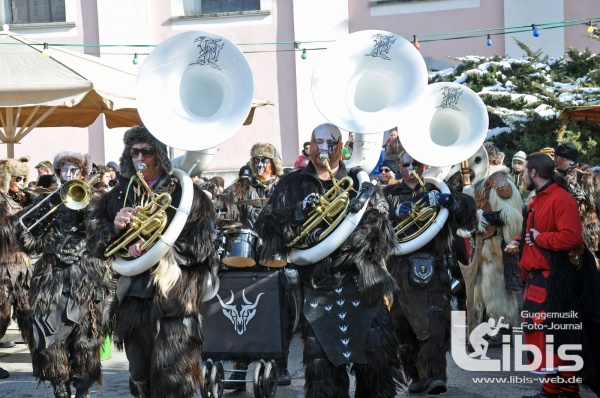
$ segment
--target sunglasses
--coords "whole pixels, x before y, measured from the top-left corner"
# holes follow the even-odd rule
[[[24,182],[26,179],[26,178],[22,176],[15,176],[17,177],[13,177],[15,181],[15,182],[19,182],[23,180]]]
[[[408,163],[404,163],[401,165],[405,168],[408,168],[412,163],[412,166],[416,168],[417,167],[421,166],[421,164],[422,163],[414,161],[416,162]]]
[[[130,155],[135,158],[139,156],[140,152],[141,153],[143,157],[151,156],[155,154],[155,149],[151,147],[145,147],[143,148],[132,148],[130,151]]]
[[[386,173],[392,171],[391,169],[387,168],[382,168],[378,171],[381,173]]]

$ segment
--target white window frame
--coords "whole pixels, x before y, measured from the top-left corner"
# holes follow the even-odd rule
[[[16,24],[11,23],[7,20],[10,18],[10,0],[0,0],[0,25],[9,24],[10,30],[13,31],[17,31],[23,29],[50,29],[54,28],[61,29],[75,26],[77,7],[76,0],[65,0],[65,22],[34,23]]]
[[[404,14],[409,14],[425,12],[430,12],[470,8],[480,8],[480,0],[435,0],[409,1],[409,2],[389,0],[370,0],[371,16],[378,16]]]
[[[260,0],[260,10],[235,12],[230,12],[207,14],[195,14],[194,11],[200,8],[200,0],[171,0],[171,20],[211,19],[228,18],[248,18],[269,16],[271,14],[272,2],[274,0]]]

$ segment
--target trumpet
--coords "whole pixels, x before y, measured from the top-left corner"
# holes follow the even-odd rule
[[[154,194],[144,179],[142,172],[146,169],[146,164],[140,163],[137,170],[136,175],[132,176],[129,185],[131,185],[136,177],[150,198],[148,201],[142,201],[140,208],[135,213],[135,219],[128,224],[127,231],[118,239],[106,248],[104,255],[108,257],[116,254],[122,257],[129,257],[126,248],[136,240],[141,239],[144,241],[139,250],[143,251],[150,247],[156,240],[160,239],[167,224],[167,220],[166,209],[171,206],[172,199],[170,194],[166,192],[159,194]]]
[[[56,211],[57,211],[61,204],[73,210],[80,210],[86,208],[92,200],[92,195],[90,186],[101,174],[97,173],[85,180],[74,180],[68,181],[52,192],[42,200],[35,205],[19,218],[19,222],[23,228],[29,232],[38,224]],[[31,225],[27,225],[28,217],[30,217],[34,211],[43,205],[47,202],[52,203],[50,200],[58,193],[61,202],[55,205],[42,216],[36,220]]]
[[[331,177],[333,184],[332,188],[323,195],[319,197],[321,204],[311,210],[306,221],[302,224],[300,234],[289,243],[288,242],[287,247],[305,248],[308,246],[305,242],[298,243],[303,239],[320,225],[324,222],[328,225],[318,236],[318,242],[325,238],[343,221],[349,210],[350,198],[351,191],[357,192],[353,188],[353,181],[351,177],[347,176],[337,181],[334,177],[328,161],[328,155],[321,153],[320,157]]]
[[[394,229],[398,242],[403,243],[412,240],[427,230],[435,221],[439,211],[436,206],[425,206],[425,202],[424,199],[420,199],[412,205],[412,211],[397,223]],[[424,189],[425,185],[414,169],[411,173],[417,180],[422,188]]]

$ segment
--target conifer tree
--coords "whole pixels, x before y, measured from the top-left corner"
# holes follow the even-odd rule
[[[489,120],[488,138],[506,153],[507,166],[515,152],[520,150],[530,153],[545,147],[556,147],[558,143],[568,141],[576,143],[580,152],[579,161],[595,165],[600,164],[600,149],[597,141],[600,141],[600,122],[578,122],[559,120],[560,113],[566,108],[576,106],[600,104],[600,56],[587,50],[581,52],[571,47],[561,58],[552,58],[542,55],[542,51],[533,51],[522,42],[516,41],[525,54],[520,58],[495,56],[491,57],[471,56],[456,58],[461,63],[454,68],[430,73],[429,83],[451,81],[466,85],[480,95],[488,110]]]

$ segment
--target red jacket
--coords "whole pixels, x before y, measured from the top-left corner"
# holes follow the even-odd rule
[[[537,192],[528,206],[526,233],[528,234],[534,223],[533,228],[540,232],[535,239],[535,246],[530,246],[523,242],[523,251],[519,264],[523,272],[540,269],[550,270],[550,265],[539,248],[540,247],[556,251],[566,251],[574,249],[583,242],[582,227],[576,202],[572,195],[566,190],[553,183],[541,192]]]
[[[294,169],[306,167],[309,161],[310,161],[310,157],[304,156],[302,153],[296,160],[294,165]]]

